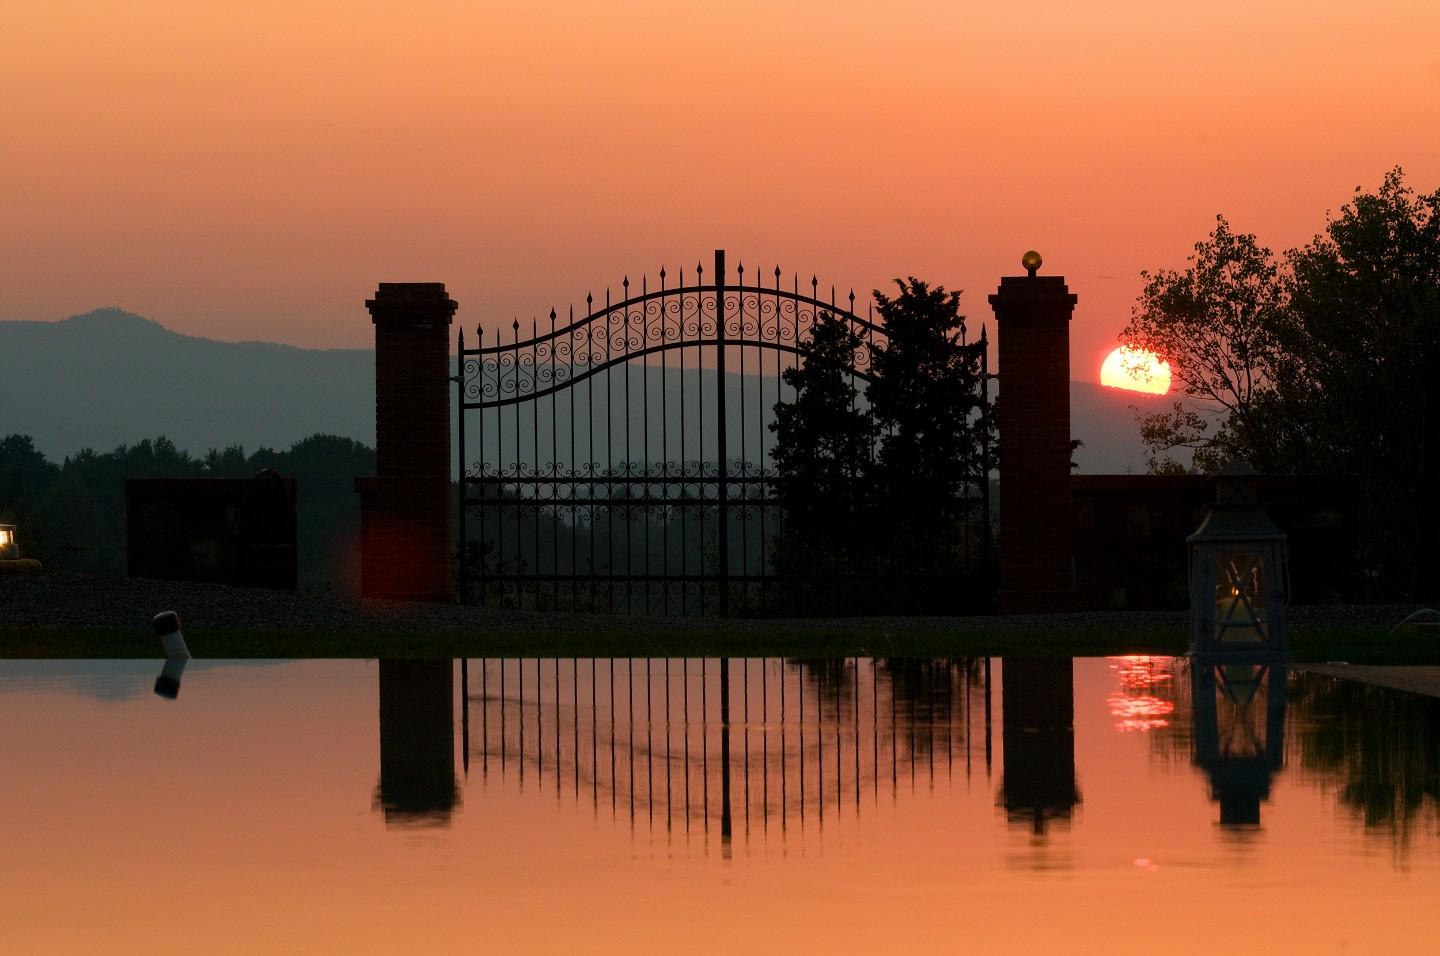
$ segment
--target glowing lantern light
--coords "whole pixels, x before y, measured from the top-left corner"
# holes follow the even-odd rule
[[[12,559],[20,557],[15,531],[15,526],[6,524],[0,524],[0,559]]]
[[[1197,530],[1188,537],[1193,654],[1280,653],[1285,649],[1285,611],[1288,600],[1288,574],[1284,535],[1258,505],[1255,474],[1245,463],[1233,463],[1221,473],[1217,486],[1217,501]]]

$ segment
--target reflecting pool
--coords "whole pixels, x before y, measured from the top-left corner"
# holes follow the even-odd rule
[[[4,951],[511,951],[886,951],[1071,952],[1244,950],[1285,945],[1321,952],[1429,948],[1440,891],[1440,701],[1273,664],[1201,665],[1179,657],[1102,659],[561,660],[190,662],[174,700],[158,696],[159,662],[0,662],[0,911]]]

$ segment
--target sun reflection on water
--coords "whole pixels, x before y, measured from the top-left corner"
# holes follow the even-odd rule
[[[1168,727],[1175,710],[1174,702],[1159,695],[1172,690],[1174,657],[1149,655],[1122,655],[1107,658],[1109,668],[1118,679],[1120,687],[1108,693],[1107,702],[1111,716],[1116,718],[1115,730],[1122,733],[1147,732],[1153,729]]]

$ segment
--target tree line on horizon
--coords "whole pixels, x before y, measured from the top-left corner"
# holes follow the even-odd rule
[[[126,507],[124,485],[126,478],[250,478],[266,467],[297,480],[298,561],[301,588],[353,593],[358,590],[359,503],[353,489],[354,476],[374,473],[375,450],[355,440],[322,433],[300,440],[285,451],[263,447],[248,454],[237,444],[194,457],[164,437],[121,445],[106,453],[87,448],[55,464],[37,449],[28,435],[11,434],[0,439],[0,521],[15,524],[22,550],[51,568],[118,576],[126,575]]]

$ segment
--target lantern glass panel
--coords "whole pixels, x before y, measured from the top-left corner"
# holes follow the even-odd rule
[[[1261,551],[1250,549],[1224,549],[1219,552],[1215,580],[1216,638],[1224,643],[1252,643],[1265,641],[1267,617],[1264,556]]]

